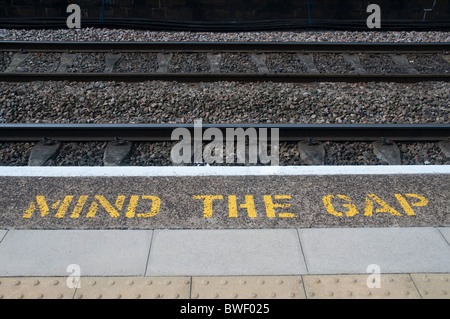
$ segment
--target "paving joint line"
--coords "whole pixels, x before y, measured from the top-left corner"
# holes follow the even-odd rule
[[[418,287],[416,282],[415,282],[413,277],[411,273],[408,274],[413,284],[419,295],[421,299],[425,299],[424,298],[420,292],[420,289]]]
[[[447,240],[444,235],[441,231],[440,228],[442,228],[442,225],[441,227],[435,227],[442,238],[447,244],[450,248],[450,242],[448,241]],[[443,226],[444,227],[448,227],[450,228],[449,226]]]
[[[305,266],[307,274],[308,273],[309,275],[309,273],[306,257],[304,253],[304,252],[301,239],[300,238],[299,230],[301,229],[297,228],[294,230],[296,230],[297,236],[299,243],[300,247],[300,251],[301,251]]]
[[[152,232],[151,235],[149,248],[147,257],[146,264],[144,271],[144,276],[146,275],[149,264],[150,259],[151,249],[153,243],[153,239],[155,231],[153,228],[151,231]]]

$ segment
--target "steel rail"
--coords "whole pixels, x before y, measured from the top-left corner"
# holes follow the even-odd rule
[[[405,142],[444,141],[450,139],[450,124],[392,124],[388,125],[382,124],[214,124],[206,123],[201,125],[203,131],[209,128],[219,128],[225,138],[228,129],[241,129],[246,130],[252,128],[258,130],[266,128],[268,139],[271,135],[271,129],[279,129],[279,141],[301,141],[306,140],[348,142],[365,142],[378,141],[382,139]],[[0,142],[36,142],[45,139],[64,142],[91,142],[112,141],[117,139],[140,142],[172,141],[172,131],[177,128],[186,128],[193,137],[194,124],[0,124]]]
[[[450,51],[450,43],[443,43],[439,42],[431,43],[390,43],[386,42],[380,43],[373,43],[325,42],[321,43],[313,42],[75,42],[53,41],[0,41],[0,51],[29,51],[52,52],[65,52],[69,51],[76,52],[156,52],[164,51],[179,52],[209,52],[213,51],[222,52],[323,52],[338,53],[353,52],[376,53],[392,53],[396,52],[407,53],[441,53]]]

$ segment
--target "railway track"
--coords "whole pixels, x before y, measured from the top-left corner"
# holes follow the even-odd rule
[[[176,43],[122,42],[0,42],[0,81],[20,82],[41,80],[46,81],[145,81],[156,80],[190,82],[239,81],[307,82],[361,82],[378,81],[397,82],[450,81],[450,43],[260,43],[182,42]]]
[[[225,137],[231,129],[233,133],[240,129],[247,133],[253,129],[259,134],[261,128],[269,129],[270,138],[273,128],[278,130],[280,165],[323,165],[338,165],[342,163],[353,163],[366,164],[365,159],[370,164],[402,164],[401,156],[401,149],[405,152],[409,152],[408,145],[419,146],[421,152],[432,152],[442,159],[437,164],[450,163],[450,125],[417,124],[407,125],[318,125],[296,124],[202,124],[202,133],[211,128],[219,129]],[[61,157],[84,153],[87,158],[85,162],[95,166],[108,165],[126,165],[131,153],[142,159],[141,164],[137,163],[131,165],[152,165],[169,166],[174,164],[171,160],[171,148],[180,140],[172,137],[173,131],[177,128],[185,128],[194,136],[195,124],[1,124],[0,129],[0,141],[4,145],[15,144],[24,149],[24,142],[28,145],[25,150],[16,151],[27,157],[29,166],[45,165],[59,156],[62,145],[67,146]],[[71,160],[62,159],[60,164],[56,161],[50,162],[54,165],[68,165]],[[342,162],[335,157],[347,156],[355,158]],[[249,164],[237,162],[237,154],[231,164]],[[203,138],[203,144],[211,142],[211,138]],[[113,154],[114,159],[108,159],[106,153]],[[414,164],[421,164],[420,160],[411,159]],[[193,160],[190,164],[197,165]],[[301,152],[306,152],[303,158]],[[38,161],[32,158],[38,156]],[[249,139],[250,134],[245,138]]]
[[[429,297],[435,292],[420,281],[435,284],[442,296],[448,292],[443,275],[448,272],[449,204],[450,124],[276,124],[307,121],[301,112],[305,105],[314,104],[314,117],[319,111],[337,119],[332,101],[348,93],[338,88],[334,94],[323,88],[332,98],[318,105],[303,88],[316,85],[295,85],[301,88],[289,97],[304,96],[308,103],[293,103],[292,113],[282,117],[244,117],[244,122],[263,122],[275,124],[216,124],[206,116],[209,98],[187,93],[188,98],[167,102],[155,90],[146,86],[143,90],[154,96],[152,100],[133,93],[134,83],[123,88],[123,95],[137,100],[145,111],[137,113],[136,118],[123,117],[136,111],[135,106],[126,104],[120,99],[110,101],[107,93],[121,89],[97,83],[85,84],[107,94],[88,99],[82,83],[3,83],[0,123],[0,166],[3,212],[0,221],[1,260],[8,261],[2,265],[2,286],[22,298],[36,295],[28,286],[39,287],[46,285],[45,278],[51,278],[51,285],[59,289],[61,274],[71,266],[78,266],[87,280],[95,298],[108,298],[107,292],[118,293],[124,278],[128,287],[146,287],[133,293],[135,298],[157,297],[186,298],[186,294],[155,291],[161,287],[189,287],[188,298],[204,298],[202,286],[213,292],[220,279],[220,289],[213,297],[246,296],[234,290],[237,285],[254,289],[253,297],[265,298],[261,291],[270,292],[272,297],[319,297],[322,289],[329,296],[341,296],[336,283],[354,283],[341,289],[346,296],[359,297],[367,284],[366,297],[390,296]],[[282,52],[270,51],[271,43],[260,49],[234,47],[235,52],[225,52],[225,45],[201,52],[198,47],[154,47],[145,52],[146,43],[121,49],[85,47],[72,43],[68,49],[59,43],[50,43],[46,50],[17,44],[0,53],[4,60],[1,81],[63,80],[78,81],[104,80],[131,81],[155,80],[202,81],[387,81],[408,82],[433,80],[448,81],[446,46],[375,46],[364,53],[356,50],[360,45],[334,47],[313,44],[301,50],[295,45]],[[423,83],[424,87],[385,83],[376,94],[361,94],[366,98],[355,104],[343,101],[346,106],[365,109],[355,113],[351,123],[403,123],[448,123],[448,83]],[[253,165],[266,167],[189,167],[208,166],[209,162],[195,160],[196,126],[183,119],[166,119],[174,124],[30,124],[46,122],[155,122],[159,117],[150,115],[157,107],[154,101],[161,102],[163,115],[185,116],[187,109],[175,110],[168,107],[182,105],[195,97],[193,118],[202,118],[212,124],[201,124],[202,154],[212,140],[207,130],[214,129],[214,142],[232,130],[253,131],[270,130],[270,148],[279,141],[279,166],[270,166],[266,163],[215,163],[210,165],[236,166]],[[194,152],[192,162],[179,164],[172,162],[174,129],[188,130]],[[235,53],[253,64],[252,72],[214,72],[208,56],[220,55],[226,62]],[[216,104],[213,108],[229,117],[220,122],[234,122],[227,110],[238,112],[276,110],[284,106],[285,99],[277,98],[241,110],[234,105]],[[340,74],[334,61],[362,61],[370,55],[378,62],[379,71],[388,60],[394,68],[378,73],[356,71],[358,64],[339,66],[348,73]],[[368,274],[375,276],[366,265],[379,267],[385,273],[403,271],[398,277],[383,278],[383,290],[369,288]],[[301,73],[283,63],[274,73],[274,55],[294,63],[301,62]],[[184,58],[203,56],[206,68],[188,68]],[[417,64],[401,67],[401,60],[414,61],[423,54],[428,58],[418,58],[428,68],[418,69]],[[117,267],[101,268],[89,256],[99,256]],[[77,97],[83,97],[81,112],[94,112],[88,118],[75,113]],[[39,257],[51,256],[55,262],[45,269],[32,266],[48,262]],[[84,287],[70,295],[75,298],[90,298]],[[358,114],[376,115],[378,109],[382,120],[361,119]],[[405,99],[401,102],[383,94],[390,89]],[[48,116],[47,109],[64,107],[57,117]],[[279,290],[272,292],[271,282],[290,290],[288,295]],[[152,72],[136,71],[133,65],[153,66]],[[216,84],[181,85],[181,88],[201,86],[204,91]],[[68,87],[73,90],[68,99],[57,92]],[[244,148],[250,160],[251,134]],[[375,244],[369,257],[365,245],[368,241]],[[236,263],[242,255],[258,257]],[[109,108],[113,121],[104,113],[94,113]],[[292,285],[288,274],[299,274]],[[137,56],[155,57],[143,63]],[[282,277],[274,280],[268,276],[268,271]],[[349,278],[326,274],[349,273]],[[57,89],[46,91],[44,86],[57,85]],[[160,71],[161,61],[165,62],[166,71]],[[33,91],[46,95],[42,101]],[[360,94],[356,87],[361,85],[346,85]],[[387,99],[390,103],[388,109],[382,106]],[[436,65],[446,66],[437,73]],[[231,275],[238,273],[239,284]],[[327,66],[336,72],[323,72]],[[169,58],[158,61],[158,54]],[[116,298],[128,296],[120,291]],[[49,59],[38,63],[44,54]],[[429,89],[430,97],[420,92]],[[279,138],[272,139],[275,128]],[[250,286],[257,277],[257,287]],[[223,71],[219,62],[215,70]],[[419,95],[416,101],[408,97]]]

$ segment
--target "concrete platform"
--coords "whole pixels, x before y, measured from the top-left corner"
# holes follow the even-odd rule
[[[283,229],[261,230],[250,229],[232,230],[8,230],[0,230],[0,298],[117,298],[221,299],[246,298],[270,299],[339,298],[450,298],[450,227],[416,227],[412,228],[379,228]],[[74,276],[79,278],[74,285]]]
[[[206,168],[168,168],[164,170],[116,168],[62,168],[42,168],[0,169],[0,204],[3,208],[0,217],[0,298],[168,298],[172,299],[251,298],[450,298],[450,203],[449,166],[439,167],[338,167],[332,170],[328,167],[290,168],[233,168],[222,170]],[[142,200],[147,206],[136,206]]]
[[[450,273],[450,229],[446,227],[431,228],[427,227],[403,228],[280,229],[260,230],[256,229],[202,230],[16,230],[2,231],[3,235],[0,245],[0,276],[64,276],[68,265],[74,264],[79,265],[82,276],[233,276],[329,274],[365,274],[369,265],[377,265],[381,273]]]

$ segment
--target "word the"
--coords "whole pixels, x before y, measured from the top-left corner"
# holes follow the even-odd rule
[[[71,213],[70,218],[79,218],[84,208],[89,207],[85,218],[94,218],[100,205],[109,213],[110,217],[115,218],[120,217],[120,212],[123,211],[126,196],[122,195],[117,196],[116,203],[112,204],[102,195],[91,196],[83,195],[79,196],[78,200],[74,201],[74,196],[68,194],[63,200],[59,200],[49,206],[45,197],[43,196],[36,196],[36,202],[31,202],[28,208],[22,217],[23,218],[31,218],[37,207],[38,208],[42,218],[50,214],[50,206],[53,211],[57,210],[54,216],[56,218],[64,218],[71,207]],[[153,217],[157,215],[160,209],[161,201],[159,197],[147,195],[140,196],[138,195],[131,195],[125,213],[125,217],[130,218],[138,217],[143,218]],[[138,206],[141,201],[146,201],[144,205],[148,205],[151,200],[151,206],[150,211],[143,213],[136,213]],[[89,202],[89,206],[85,204]]]
[[[352,203],[352,199],[348,196],[337,194],[339,195],[328,195],[323,197],[323,202],[327,212],[335,216],[342,217],[345,213],[345,216],[350,217],[354,216],[360,213],[355,204]],[[365,200],[364,216],[372,216],[375,202],[379,207],[375,209],[375,213],[389,213],[394,216],[402,216],[398,211],[388,204],[375,194],[368,194]],[[411,207],[420,207],[428,205],[428,201],[424,196],[416,194],[394,194],[397,200],[400,204],[407,215],[412,216],[416,215]],[[346,203],[341,205],[348,210],[344,212],[337,211],[333,205],[333,201],[337,201],[336,198],[343,200]],[[406,198],[414,198],[420,200],[410,203],[408,202]]]
[[[70,4],[67,8],[66,12],[68,13],[72,13],[67,19],[66,21],[67,27],[71,29],[76,28],[81,28],[81,10],[79,5],[75,4]]]
[[[236,154],[237,163],[241,163],[258,164],[258,158],[260,163],[265,164],[269,163],[273,166],[279,166],[279,128],[271,128],[270,149],[270,155],[267,154],[268,143],[267,128],[261,128],[257,130],[254,128],[226,128],[225,133],[226,137],[225,156],[225,163],[234,163]],[[208,128],[203,132],[201,118],[194,120],[194,135],[192,139],[191,132],[186,128],[176,128],[171,135],[171,139],[180,141],[171,148],[171,161],[176,164],[185,163],[203,163],[203,161],[208,164],[217,163],[224,163],[224,137],[222,131],[218,128]],[[206,145],[202,152],[203,141],[211,141]],[[245,160],[248,153],[248,161]],[[237,141],[235,150],[235,140]]]
[[[286,208],[291,207],[291,203],[274,203],[272,199],[279,200],[283,200],[290,199],[293,197],[290,195],[263,195],[266,211],[267,218],[274,218],[278,216],[283,218],[288,217],[298,217],[292,213],[284,212],[276,214],[275,208]],[[209,218],[213,216],[213,200],[223,200],[225,196],[221,195],[197,195],[192,197],[195,199],[204,200],[204,217]],[[239,205],[240,208],[245,208],[247,211],[248,217],[252,218],[256,218],[257,214],[253,195],[245,195],[245,202]],[[238,204],[236,195],[228,195],[228,202],[229,218],[238,218]]]

